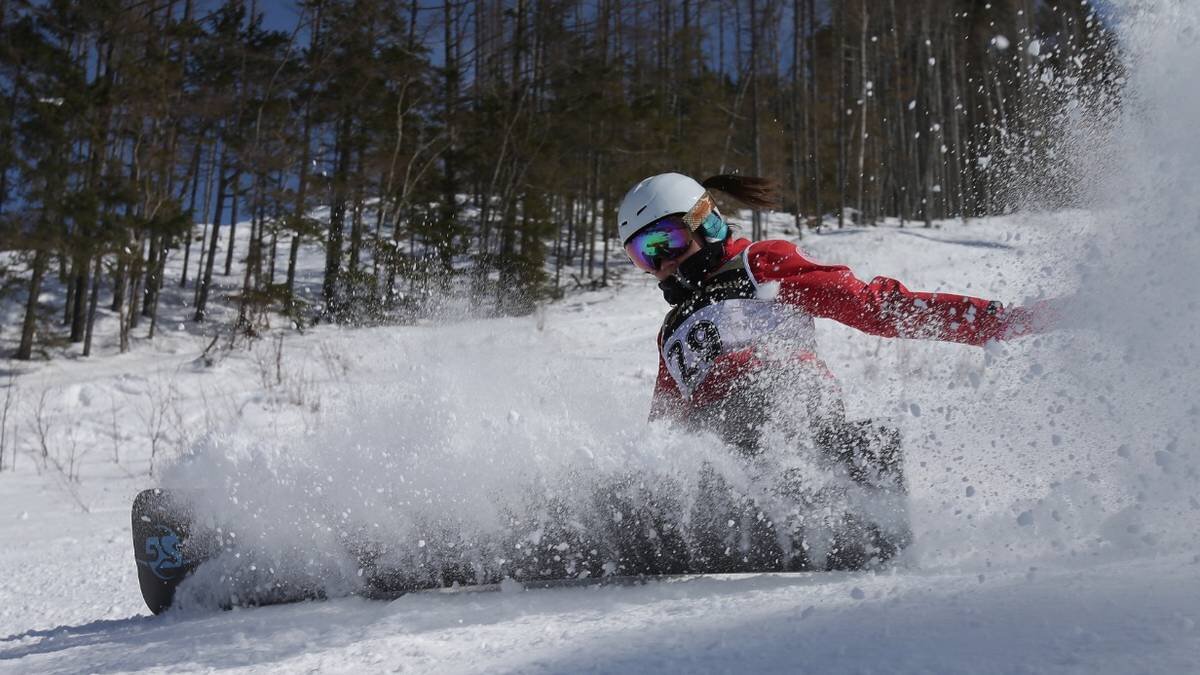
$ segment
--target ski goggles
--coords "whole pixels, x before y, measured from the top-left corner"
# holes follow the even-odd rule
[[[648,272],[656,272],[660,270],[663,263],[680,257],[689,250],[693,240],[692,228],[686,220],[684,214],[676,214],[663,217],[640,229],[624,244],[624,248],[631,261],[638,267]]]

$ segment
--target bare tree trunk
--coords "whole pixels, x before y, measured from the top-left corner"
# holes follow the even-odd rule
[[[236,230],[238,222],[238,209],[240,201],[241,191],[241,170],[237,168],[231,181],[230,195],[231,201],[231,211],[229,241],[226,256],[224,272],[225,277],[231,275],[233,258],[234,259]]]
[[[935,61],[929,46],[931,39],[930,23],[932,8],[927,4],[922,7],[921,24],[921,36],[926,67],[926,72],[921,85],[921,95],[925,117],[920,127],[924,136],[925,159],[923,167],[922,198],[924,226],[928,228],[932,227],[933,211],[933,201],[932,196],[934,153],[935,148],[933,144],[935,135],[933,130],[932,112],[936,104],[934,100],[934,86],[932,80],[937,77]]]
[[[225,176],[225,152],[222,148],[222,156],[218,163],[217,184],[217,194],[214,217],[211,229],[208,250],[204,260],[204,272],[198,285],[198,294],[194,316],[194,321],[201,322],[206,319],[207,302],[211,289],[214,262],[219,242],[219,225],[224,208],[225,190],[226,185]]]
[[[612,211],[613,200],[607,195],[605,195],[604,204],[605,205],[601,213],[601,234],[603,241],[603,248],[601,260],[602,270],[602,276],[601,281],[602,285],[607,286],[609,278],[609,261],[611,233],[610,222],[615,220],[615,215]],[[599,178],[597,178],[597,189],[599,189]]]
[[[822,223],[823,213],[821,194],[821,169],[818,127],[814,108],[819,100],[818,91],[818,67],[816,45],[816,25],[815,0],[808,0],[808,11],[807,15],[809,20],[808,51],[811,62],[810,67],[810,91],[809,100],[810,104],[806,110],[806,124],[809,130],[810,137],[811,167],[810,172],[812,177],[810,183],[812,194],[812,202],[815,214],[818,220],[818,227]]]
[[[271,235],[270,258],[268,269],[268,278],[267,282],[268,286],[273,286],[275,282],[275,278],[277,262],[278,243],[280,224],[276,217],[273,221]],[[276,175],[276,193],[282,193],[285,179],[285,172],[281,168]]]
[[[224,151],[219,138],[214,141],[205,190],[203,213],[201,220],[203,224],[195,276],[197,280],[193,297],[193,305],[198,307],[204,268],[206,264],[206,253],[205,246],[208,241],[210,224],[214,229],[220,218],[220,211],[210,220],[211,193],[214,180],[218,183],[218,199],[220,203],[223,193],[220,187],[222,176],[220,162],[223,158]],[[181,281],[181,285],[186,282]]]
[[[238,304],[238,314],[230,340],[231,346],[239,333],[251,334],[253,329],[249,318],[249,311],[253,287],[253,281],[260,266],[261,250],[261,236],[262,220],[260,216],[261,194],[263,175],[260,171],[255,178],[254,192],[251,202],[251,233],[246,262],[244,266],[242,288]]]
[[[589,214],[588,223],[588,271],[587,278],[594,279],[594,271],[596,248],[598,199],[599,170],[598,153],[593,152],[590,164],[589,194],[588,203]]]
[[[32,349],[36,332],[38,299],[44,276],[49,260],[49,253],[42,248],[38,246],[32,263],[28,294],[22,327],[21,340],[14,358],[22,360],[29,360],[32,355]]]
[[[959,205],[959,214],[964,223],[968,221],[972,207],[968,204],[968,198],[973,192],[970,177],[971,171],[963,164],[964,150],[960,129],[960,118],[962,114],[963,103],[961,93],[957,58],[954,39],[948,40],[951,75],[951,94],[953,106],[951,112],[951,139],[953,150],[953,170],[957,177],[956,186]]]
[[[295,201],[292,214],[292,236],[289,249],[289,255],[285,286],[285,291],[289,308],[294,304],[295,284],[296,269],[301,236],[304,226],[308,181],[308,170],[310,161],[311,121],[309,108],[306,104],[305,111],[303,141]]]
[[[444,0],[444,31],[443,42],[444,48],[443,109],[445,116],[444,121],[448,143],[443,162],[442,227],[452,228],[457,220],[458,160],[456,145],[458,133],[456,121],[459,86],[459,64],[453,56],[454,52],[451,46],[457,43],[457,24],[451,0]],[[439,254],[445,273],[451,270],[452,251],[447,237],[439,237]],[[514,52],[520,52],[520,30],[524,14],[524,0],[518,0],[516,10],[518,32],[515,42]]]
[[[123,256],[118,256],[118,262],[115,270],[113,273],[113,295],[110,307],[111,311],[119,311],[124,301],[125,290],[127,281],[128,267]]]
[[[909,141],[909,135],[907,131],[905,103],[900,95],[901,87],[902,62],[899,44],[901,33],[895,0],[890,0],[890,13],[893,24],[893,61],[892,65],[896,90],[894,97],[895,103],[895,123],[898,129],[896,147],[892,162],[892,170],[896,178],[894,188],[897,194],[896,208],[900,227],[904,227],[906,219],[910,217],[908,182],[907,172],[902,170],[907,164]]]
[[[160,264],[160,259],[165,256],[164,246],[165,246],[164,238],[158,234],[153,234],[150,239],[149,254],[147,261],[145,282],[143,292],[141,316],[149,318],[154,305],[158,282],[157,275]]]
[[[839,201],[838,216],[838,229],[843,228],[845,224],[845,211],[847,200],[848,151],[847,146],[847,86],[846,46],[845,40],[848,29],[848,12],[844,3],[836,7],[837,17],[837,28],[834,42],[836,46],[835,53],[838,64],[838,91],[836,112],[838,153],[837,172]]]
[[[154,289],[149,306],[145,308],[147,316],[151,319],[147,337],[149,339],[153,339],[156,333],[158,314],[162,287],[164,282],[167,253],[166,250],[160,250],[153,278]]]
[[[356,179],[352,195],[351,227],[350,238],[349,271],[352,276],[357,274],[360,263],[363,235],[363,212],[364,208],[361,179]],[[363,166],[363,152],[359,150],[354,176],[361,177]]]
[[[340,274],[343,252],[346,205],[347,199],[345,193],[350,160],[350,137],[352,121],[348,110],[343,110],[339,124],[337,157],[333,179],[333,192],[328,232],[326,240],[326,256],[322,294],[324,306],[322,313],[328,319],[332,319],[340,310],[341,274]]]
[[[758,28],[759,22],[756,0],[750,0],[749,4],[750,20],[750,69],[751,103],[752,157],[755,175],[762,175],[763,171],[760,143],[759,102],[759,32]],[[752,239],[757,240],[763,239],[763,226],[761,212],[755,208],[752,212]]]
[[[179,283],[180,288],[186,287],[190,260],[190,254],[194,237],[195,211],[200,179],[200,165],[203,144],[202,139],[197,139],[193,159],[193,172],[188,211],[188,226],[184,236],[184,256],[182,264],[181,277]],[[211,172],[211,163],[204,180],[206,186],[205,197],[205,211],[207,215],[207,203],[209,195],[208,188],[210,184]]]
[[[794,224],[799,238],[803,238],[803,214],[802,179],[805,151],[803,140],[806,132],[800,111],[805,107],[804,95],[805,89],[802,76],[803,60],[802,36],[803,32],[803,0],[793,0],[793,64],[791,102],[792,108],[792,185],[795,204]]]
[[[91,292],[88,307],[86,327],[83,351],[83,356],[87,357],[91,355],[93,340],[94,327],[98,303],[99,288],[102,277],[102,255],[96,255],[95,261]]]
[[[139,322],[140,308],[142,297],[141,292],[145,270],[145,252],[146,244],[144,231],[138,233],[133,247],[134,253],[130,269],[129,282],[129,298],[128,329],[136,328]]]
[[[866,224],[867,220],[866,215],[867,211],[864,203],[865,177],[865,160],[867,141],[867,116],[869,99],[867,66],[867,38],[869,18],[866,0],[862,0],[861,7],[861,23],[859,56],[860,64],[860,99],[859,110],[860,122],[859,126],[858,185],[856,202],[859,213],[860,226]]]
[[[75,281],[76,275],[74,270],[78,264],[78,260],[73,257],[69,261],[71,265],[69,274],[64,269],[60,269],[60,277],[63,282],[66,293],[64,301],[64,305],[62,319],[62,324],[69,326],[73,311],[76,288]],[[65,266],[67,262],[65,255],[59,266]]]
[[[83,342],[86,325],[86,302],[90,267],[90,260],[89,256],[82,256],[75,262],[75,274],[73,282],[74,289],[73,293],[75,300],[71,308],[71,324],[70,339],[73,344]]]

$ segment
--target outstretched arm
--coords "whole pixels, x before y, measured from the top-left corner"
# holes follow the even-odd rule
[[[1007,309],[999,302],[957,294],[913,292],[894,279],[879,276],[867,283],[859,279],[845,266],[820,264],[807,258],[792,244],[780,240],[755,244],[750,261],[752,271],[760,282],[775,281],[780,282],[779,299],[799,307],[815,316],[832,319],[867,333],[880,336],[932,339],[980,345],[992,340],[1012,338],[1041,330],[1034,312],[1019,308]]]

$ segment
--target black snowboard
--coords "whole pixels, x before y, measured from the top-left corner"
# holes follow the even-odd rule
[[[179,585],[219,549],[211,533],[193,521],[194,510],[185,495],[156,488],[142,491],[135,498],[132,509],[132,532],[140,589],[148,608],[155,614],[160,614],[172,606]],[[360,591],[359,595],[368,599],[391,600],[410,593],[482,593],[498,592],[513,586],[528,590],[593,586],[624,586],[645,584],[654,581],[681,581],[705,575],[671,574],[643,574],[584,578],[544,579],[521,582],[458,584],[448,587],[415,588],[407,585],[390,585],[386,574]],[[322,598],[321,593],[310,588],[278,586],[267,593],[241,598],[236,604],[258,606]],[[236,603],[231,601],[221,605],[227,610]]]
[[[601,491],[596,498],[603,511],[628,515],[582,534],[568,528],[540,537],[543,549],[529,549],[529,533],[517,528],[501,546],[530,552],[495,569],[477,569],[467,547],[454,545],[453,539],[435,562],[407,564],[379,555],[388,548],[367,542],[347,543],[347,552],[357,557],[362,585],[351,592],[370,599],[392,599],[411,592],[457,592],[499,590],[503,579],[518,579],[525,589],[601,584],[623,584],[717,573],[769,573],[872,569],[895,558],[911,539],[906,526],[888,532],[848,512],[828,547],[830,551],[824,561],[809,561],[806,531],[781,531],[794,539],[789,553],[780,548],[780,532],[764,521],[755,503],[743,503],[710,486],[711,508],[704,510],[693,541],[685,543],[672,523],[672,505],[622,497],[623,490]],[[234,544],[221,538],[219,527],[202,519],[198,523],[193,503],[203,504],[202,494],[151,489],[138,493],[132,508],[132,533],[140,587],[145,603],[157,615],[175,604],[178,586],[201,565]],[[854,439],[838,439],[837,447],[856,448],[844,460],[853,482],[896,501],[900,521],[906,520],[905,495],[897,434],[864,426]],[[266,578],[252,565],[219,576],[228,586],[227,598],[216,600],[221,607],[268,605],[327,597],[319,577]],[[578,559],[560,556],[562,542],[570,542],[569,551],[590,551],[592,556]],[[752,524],[749,530],[734,532],[728,529],[733,521]],[[617,569],[609,569],[609,561],[619,561]],[[702,525],[712,519],[711,529]],[[537,520],[538,528],[549,526]]]
[[[213,556],[219,548],[212,533],[192,520],[193,511],[186,496],[160,489],[148,489],[138,494],[133,504],[132,523],[135,556],[140,587],[145,602],[153,613],[159,614],[172,607],[178,586],[202,563]],[[520,582],[482,583],[436,587],[391,586],[386,583],[367,586],[358,594],[369,599],[390,600],[411,593],[453,594],[498,592],[514,588],[530,590],[595,586],[628,586],[659,582],[681,582],[710,576],[703,574],[633,574],[583,578],[539,579]],[[323,598],[323,594],[303,586],[276,586],[268,592],[223,603],[222,607],[229,610],[234,604],[256,606]],[[758,574],[727,574],[727,578],[747,578]]]
[[[141,593],[149,609],[157,615],[171,606],[177,586],[193,571],[205,556],[198,540],[193,540],[191,508],[181,496],[159,489],[150,489],[139,492],[132,506],[132,535]]]

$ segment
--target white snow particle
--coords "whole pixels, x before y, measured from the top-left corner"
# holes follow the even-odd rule
[[[775,300],[779,294],[781,286],[779,282],[770,282],[759,285],[756,291],[756,297],[761,300]]]

